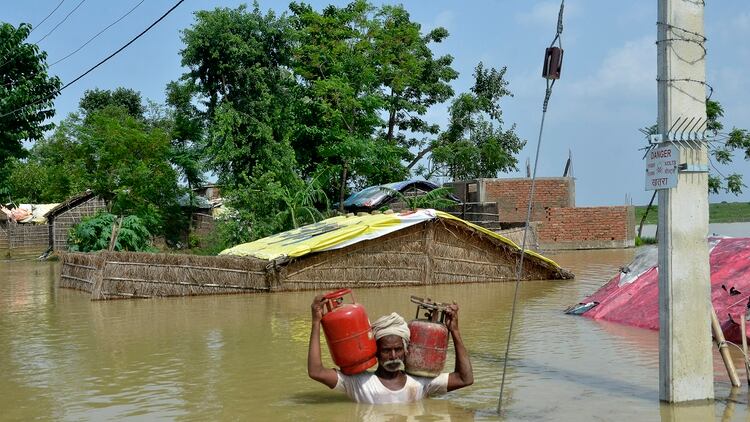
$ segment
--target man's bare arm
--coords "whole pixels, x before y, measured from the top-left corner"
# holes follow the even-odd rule
[[[311,306],[312,318],[312,323],[308,354],[308,373],[309,377],[324,384],[330,388],[334,388],[338,382],[338,373],[333,369],[324,367],[322,363],[320,344],[320,328],[322,316],[322,307],[324,302],[323,295],[316,296]]]
[[[455,351],[455,365],[454,372],[449,374],[447,390],[450,391],[462,388],[473,384],[473,371],[467,350],[464,345],[460,332],[458,324],[458,305],[454,303],[446,309],[446,324],[453,340]]]

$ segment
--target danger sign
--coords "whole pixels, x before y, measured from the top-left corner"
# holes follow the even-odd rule
[[[646,171],[645,190],[669,189],[677,186],[677,180],[679,156],[679,151],[677,147],[672,144],[669,144],[652,149],[648,153],[646,163]]]

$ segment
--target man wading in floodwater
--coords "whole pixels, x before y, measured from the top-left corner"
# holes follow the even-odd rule
[[[355,375],[346,375],[334,369],[324,367],[321,360],[320,339],[320,329],[325,298],[321,295],[314,298],[312,305],[312,325],[308,356],[308,375],[313,379],[322,383],[331,388],[345,392],[349,397],[359,403],[379,404],[388,403],[405,403],[418,401],[427,396],[440,394],[473,384],[473,373],[470,361],[462,340],[458,325],[458,305],[454,304],[447,307],[445,323],[453,339],[456,357],[454,372],[441,374],[434,378],[428,378],[412,376],[404,372],[404,361],[407,353],[410,336],[409,328],[403,318],[395,313],[380,318],[372,324],[372,330],[377,342],[377,354],[378,366],[375,372],[365,372]]]

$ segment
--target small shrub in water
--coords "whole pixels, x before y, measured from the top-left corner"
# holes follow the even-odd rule
[[[114,225],[118,224],[118,219],[115,215],[105,212],[101,212],[91,217],[85,218],[70,230],[68,242],[71,251],[90,252],[108,249]],[[144,223],[138,216],[130,215],[123,218],[116,236],[114,251],[153,251],[154,249],[151,245],[151,235]]]

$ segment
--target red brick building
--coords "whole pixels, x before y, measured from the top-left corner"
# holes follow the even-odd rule
[[[633,247],[635,235],[634,210],[632,206],[588,207],[575,207],[575,179],[570,177],[546,177],[536,179],[532,210],[531,221],[536,223],[536,239],[541,249],[588,249]],[[503,225],[512,226],[525,222],[531,185],[531,178],[509,178],[505,179],[478,179],[448,183],[461,200],[470,203],[497,203],[498,219]]]

